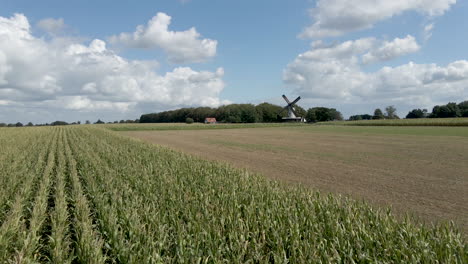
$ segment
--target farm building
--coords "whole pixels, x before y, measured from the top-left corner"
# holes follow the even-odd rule
[[[206,117],[204,123],[207,124],[216,124],[217,122],[216,118],[208,117]]]

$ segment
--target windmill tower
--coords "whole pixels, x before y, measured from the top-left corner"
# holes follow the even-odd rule
[[[294,106],[301,98],[300,96],[295,99],[295,100],[291,102],[285,95],[282,95],[283,99],[286,101],[287,105],[279,112],[278,111],[278,116],[286,110],[288,111],[288,115],[287,117],[283,117],[280,119],[284,122],[303,122],[306,120],[302,117],[298,117],[296,112]]]

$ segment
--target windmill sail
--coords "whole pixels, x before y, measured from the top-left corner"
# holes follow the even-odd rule
[[[291,102],[285,95],[282,95],[283,99],[286,101],[287,105],[279,112],[278,111],[278,116],[280,116],[280,114],[286,110],[288,111],[288,116],[281,119],[284,121],[301,121],[304,119],[301,117],[297,117],[297,113],[295,110],[294,106],[301,98],[299,95],[295,100]]]

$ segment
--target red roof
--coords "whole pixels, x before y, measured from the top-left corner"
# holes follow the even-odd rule
[[[206,119],[205,117],[205,122],[210,123],[216,123],[216,121],[217,123],[216,118],[207,117]]]

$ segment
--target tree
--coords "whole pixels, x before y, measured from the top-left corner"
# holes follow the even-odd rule
[[[8,125],[5,123],[0,123],[0,127],[6,127]]]
[[[64,121],[55,121],[51,123],[52,126],[67,125],[68,125],[68,123]]]
[[[105,122],[99,119],[93,124],[105,124]]]
[[[187,117],[190,117],[194,119],[194,122],[202,122],[208,117],[214,117],[215,113],[215,109],[214,108],[206,107],[197,107],[199,108],[195,108],[189,109],[188,114],[187,112]]]
[[[296,116],[299,117],[305,117],[307,115],[307,111],[305,109],[298,105],[295,105],[294,107]]]
[[[364,119],[362,117],[362,115],[353,115],[349,117],[349,121],[356,121]]]
[[[188,117],[187,119],[186,117],[185,123],[190,124],[194,123],[194,120],[192,118]]]
[[[460,116],[463,117],[468,117],[468,101],[464,101],[458,104],[458,108],[460,109]]]
[[[215,116],[218,121],[232,123],[252,123],[257,122],[258,118],[258,114],[256,110],[254,105],[250,104],[232,104],[228,105],[225,105],[218,108],[215,113]]]
[[[349,117],[350,122],[351,121],[360,120],[371,120],[373,116],[368,114],[362,114],[360,115],[354,115]]]
[[[280,106],[264,102],[254,107],[257,113],[258,121],[261,122],[276,122],[278,121],[277,117],[278,113],[282,110],[282,107]]]
[[[383,113],[381,109],[380,108],[376,108],[378,109],[375,109],[374,114],[372,119],[383,119],[385,118]]]
[[[87,120],[86,119],[85,124],[90,124],[90,122],[91,121]]]
[[[333,108],[319,107],[315,107],[307,110],[306,116],[305,116],[308,122],[320,122],[336,120],[343,120],[343,118],[340,112]]]
[[[28,122],[26,126],[33,126],[33,123],[32,122]]]
[[[422,109],[424,110],[418,109],[413,109],[407,114],[406,118],[410,119],[417,118],[423,118],[427,116],[427,109]]]
[[[461,113],[460,109],[456,103],[451,102],[446,105],[439,106],[439,105],[434,106],[433,110],[430,116],[430,117],[437,118],[459,117],[460,117]]]
[[[396,113],[396,109],[392,104],[391,106],[387,106],[385,109],[386,113],[385,117],[388,119],[399,119],[399,118]]]
[[[240,105],[241,111],[241,122],[246,123],[253,123],[257,122],[258,118],[257,111],[256,113],[255,106],[252,104],[242,104]]]
[[[24,125],[20,122],[18,122],[14,125],[17,127],[21,127]]]

